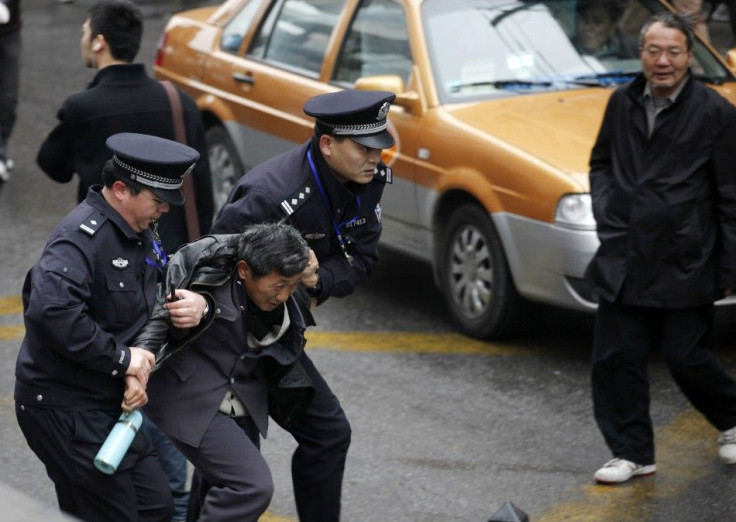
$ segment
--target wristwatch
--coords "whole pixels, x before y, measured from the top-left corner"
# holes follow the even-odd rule
[[[320,294],[322,290],[322,286],[321,279],[318,277],[317,283],[314,287],[306,288],[306,291],[309,296],[312,297],[316,298]]]

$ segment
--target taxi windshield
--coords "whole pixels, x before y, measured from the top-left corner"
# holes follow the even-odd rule
[[[631,80],[641,69],[638,53],[640,28],[650,15],[665,9],[659,2],[650,0],[554,0],[532,1],[508,0],[464,0],[456,3],[443,0],[427,0],[422,7],[427,42],[438,92],[443,103],[474,101],[490,97],[551,90],[577,89],[592,86],[612,86]],[[695,75],[713,83],[721,83],[734,78],[708,48],[696,39],[692,70]]]

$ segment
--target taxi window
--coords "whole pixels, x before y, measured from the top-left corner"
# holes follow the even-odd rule
[[[262,25],[248,54],[253,57],[263,59],[276,65],[283,65],[304,71],[315,77],[319,74],[331,33],[338,20],[344,1],[328,0],[286,0],[276,3]]]
[[[221,49],[228,52],[237,53],[244,38],[252,22],[254,17],[260,9],[265,0],[251,0],[224,28],[220,43]]]
[[[392,74],[399,76],[408,83],[412,65],[412,59],[408,39],[405,16],[402,8],[396,0],[364,0],[357,12],[343,45],[335,71],[334,80],[339,82],[354,83],[358,78],[366,76]]]

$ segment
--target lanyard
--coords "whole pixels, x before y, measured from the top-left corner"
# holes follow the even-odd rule
[[[345,226],[357,220],[360,213],[360,208],[361,204],[359,195],[356,199],[358,207],[356,215],[349,220],[340,223],[336,223],[332,214],[327,196],[320,177],[313,161],[310,148],[307,151],[307,158],[319,191],[324,206],[329,216],[339,244],[344,255],[349,264],[352,265],[354,257],[348,253],[346,245],[341,233],[341,229]]]
[[[167,263],[168,259],[162,245],[158,230],[158,222],[154,221],[152,226],[153,236],[152,247],[155,254],[155,260],[150,260],[147,256],[144,261],[149,265],[159,268],[163,268]]]

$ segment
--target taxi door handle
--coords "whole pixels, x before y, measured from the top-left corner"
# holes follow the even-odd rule
[[[232,74],[232,78],[236,81],[240,83],[255,84],[255,80],[251,75],[244,73],[237,72]]]

